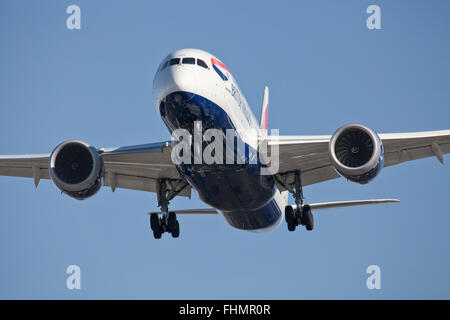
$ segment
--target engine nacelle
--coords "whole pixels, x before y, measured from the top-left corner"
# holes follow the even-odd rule
[[[56,147],[52,153],[49,162],[49,174],[54,183],[61,191],[74,198],[79,200],[83,200],[96,194],[101,187],[104,168],[102,159],[95,148],[85,142],[73,140],[64,142]]]
[[[375,178],[384,166],[384,157],[383,146],[381,140],[375,132],[367,127],[359,124],[349,124],[338,129],[332,137],[329,144],[329,154],[330,160],[336,171],[342,176],[353,182],[364,184],[369,182]]]

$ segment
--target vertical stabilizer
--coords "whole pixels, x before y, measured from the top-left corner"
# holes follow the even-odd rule
[[[268,117],[269,97],[269,89],[266,85],[266,87],[264,87],[264,92],[262,104],[261,115],[260,124],[260,128],[266,130],[268,129]]]

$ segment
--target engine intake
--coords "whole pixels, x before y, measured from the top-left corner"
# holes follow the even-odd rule
[[[341,175],[351,181],[363,184],[367,183],[376,177],[384,165],[384,159],[383,148],[381,140],[375,132],[367,127],[359,124],[349,124],[338,129],[331,139],[329,145],[329,154],[330,160],[336,171]]]
[[[101,186],[104,169],[103,162],[96,149],[87,143],[80,141],[73,140],[64,142],[55,148],[51,155],[49,162],[49,173],[52,180],[59,189],[68,195],[79,200],[85,199],[97,193]]]

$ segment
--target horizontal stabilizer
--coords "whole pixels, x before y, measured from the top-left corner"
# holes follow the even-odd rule
[[[345,207],[357,206],[361,205],[378,204],[396,202],[400,202],[400,200],[396,199],[374,199],[370,200],[361,200],[349,201],[327,202],[319,203],[307,204],[310,206],[311,210],[317,210],[334,208]],[[296,207],[294,204],[293,208],[296,209]]]
[[[197,209],[181,210],[171,211],[169,212],[173,212],[176,214],[203,214],[201,215],[208,214],[218,214],[217,210],[211,208],[209,209]],[[161,214],[160,210],[159,212],[150,212],[148,213],[149,215],[154,213],[159,214]]]

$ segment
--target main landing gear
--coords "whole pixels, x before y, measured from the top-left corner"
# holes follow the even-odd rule
[[[163,233],[167,232],[171,234],[173,238],[178,238],[180,234],[180,228],[179,223],[174,212],[167,213],[163,213],[161,218],[157,213],[152,213],[150,216],[150,225],[155,239],[160,239]]]
[[[289,231],[295,231],[297,226],[301,225],[306,227],[306,230],[310,231],[313,230],[314,224],[313,216],[310,208],[308,205],[304,205],[301,210],[297,209],[296,210],[291,206],[285,206],[285,219],[287,223]]]
[[[160,179],[157,183],[157,191],[158,205],[161,209],[161,213],[150,213],[150,225],[155,239],[159,239],[163,236],[161,235],[166,232],[171,234],[173,238],[178,238],[180,234],[180,226],[175,213],[168,210],[169,201],[175,197],[185,186],[185,184],[180,186],[176,185],[177,182],[175,181],[164,179]],[[170,188],[167,187],[170,185]]]
[[[306,230],[311,231],[314,227],[314,221],[310,206],[306,204],[303,204],[303,193],[301,181],[301,173],[296,170],[294,179],[295,187],[291,191],[296,203],[295,209],[289,205],[285,207],[285,219],[287,223],[288,229],[291,232],[296,230],[297,226],[301,225],[306,227]]]

